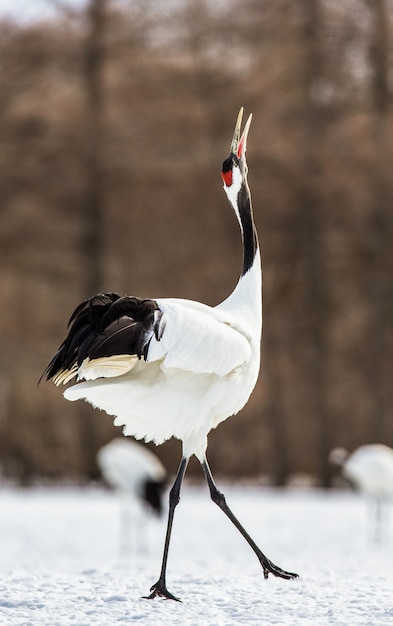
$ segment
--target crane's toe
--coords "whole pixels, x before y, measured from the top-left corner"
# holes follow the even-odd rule
[[[144,599],[153,599],[157,597],[161,597],[165,599],[175,600],[173,601],[181,602],[181,600],[168,591],[165,584],[164,585],[161,581],[157,581],[150,589],[151,592],[149,596],[143,596]]]
[[[266,559],[261,560],[261,564],[263,568],[264,578],[267,579],[270,573],[277,577],[282,578],[287,580],[291,580],[299,577],[299,575],[295,573],[288,572],[276,565],[268,559],[264,558]]]

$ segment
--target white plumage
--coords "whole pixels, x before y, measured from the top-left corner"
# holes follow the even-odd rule
[[[162,515],[162,498],[167,480],[167,474],[163,465],[156,455],[145,446],[129,439],[117,437],[99,449],[97,456],[97,463],[103,477],[108,485],[112,487],[119,497],[119,540],[120,554],[123,559],[126,554],[146,554],[148,547],[148,533],[151,514]]]
[[[97,456],[97,463],[104,479],[116,491],[129,495],[131,498],[144,506],[149,503],[147,499],[147,487],[152,484],[164,484],[167,478],[166,470],[160,460],[146,447],[131,440],[119,437],[114,439],[99,449]]]
[[[331,456],[331,460],[342,467],[342,473],[349,481],[355,485],[358,490],[370,496],[383,497],[388,497],[393,496],[393,449],[383,444],[369,444],[360,447],[350,454],[344,448],[337,448],[332,451]]]
[[[151,335],[147,360],[130,357],[132,368],[123,375],[114,377],[112,357],[106,359],[111,376],[105,379],[105,366],[100,358],[98,365],[98,377],[95,381],[95,362],[89,361],[78,369],[78,377],[93,379],[68,388],[63,395],[69,400],[87,399],[90,403],[115,417],[115,425],[124,427],[124,434],[159,444],[173,436],[183,441],[183,454],[188,457],[194,454],[202,461],[206,450],[208,432],[228,417],[236,413],[246,404],[258,378],[261,331],[261,278],[259,252],[253,267],[239,282],[237,288],[225,302],[214,308],[198,302],[178,299],[155,299],[162,314],[157,335]],[[241,180],[239,175],[236,185],[240,188]],[[249,301],[250,310],[245,306]]]
[[[115,417],[114,424],[124,427],[124,434],[159,444],[171,437],[181,439],[183,446],[183,457],[170,496],[169,518],[161,574],[149,597],[161,596],[177,600],[166,588],[166,565],[174,511],[179,500],[181,483],[191,455],[197,455],[206,477],[212,498],[231,520],[251,546],[261,563],[266,578],[270,573],[283,578],[294,578],[296,574],[284,571],[265,557],[232,513],[215,484],[206,458],[207,436],[211,429],[244,407],[256,383],[259,371],[262,318],[262,280],[260,254],[247,179],[246,146],[251,119],[250,115],[241,136],[242,108],[237,121],[229,155],[222,165],[222,177],[226,194],[239,222],[243,244],[243,263],[240,278],[232,294],[218,306],[212,307],[194,301],[171,298],[145,300],[111,293],[97,295],[82,303],[72,315],[70,332],[44,374],[58,384],[68,382],[76,376],[81,382],[67,389],[64,395],[69,400],[84,399]]]
[[[360,447],[350,454],[344,448],[335,448],[330,455],[331,461],[341,467],[342,475],[361,493],[368,497],[374,510],[374,536],[377,542],[381,541],[387,521],[387,513],[386,504],[393,499],[393,449],[383,444],[368,444]]]

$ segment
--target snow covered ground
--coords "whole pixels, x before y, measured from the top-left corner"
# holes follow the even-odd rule
[[[390,540],[381,547],[371,543],[366,504],[362,498],[353,493],[292,490],[274,490],[257,487],[230,486],[223,488],[228,502],[265,553],[280,566],[301,574],[296,582],[270,578],[265,582],[259,563],[245,542],[222,513],[210,500],[206,486],[196,487],[186,483],[176,513],[168,570],[168,589],[182,598],[182,603],[157,599],[151,601],[141,598],[158,577],[166,522],[150,520],[136,531],[143,544],[137,549],[130,547],[130,537],[122,537],[122,552],[119,540],[119,502],[114,494],[98,488],[78,489],[62,488],[0,489],[0,624],[10,626],[67,625],[82,626],[138,623],[142,625],[209,625],[252,624],[289,626],[381,626],[393,623],[393,527]]]

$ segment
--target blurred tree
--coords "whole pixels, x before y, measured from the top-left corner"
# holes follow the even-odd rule
[[[303,304],[299,332],[293,333],[293,339],[296,343],[294,354],[298,353],[304,364],[304,373],[308,378],[307,386],[308,390],[304,395],[309,401],[308,410],[316,421],[317,427],[317,438],[316,447],[319,467],[318,474],[323,487],[330,486],[330,471],[328,457],[331,447],[331,438],[327,400],[327,376],[328,354],[327,331],[329,320],[329,285],[327,281],[325,264],[326,252],[324,234],[326,229],[321,191],[321,148],[325,141],[325,106],[324,97],[325,81],[324,66],[322,5],[320,0],[303,0],[302,5],[303,18],[302,43],[303,75],[300,79],[302,84],[304,97],[302,120],[302,184],[299,189],[298,202],[298,218],[302,236],[299,252],[302,257],[304,280]]]
[[[230,475],[266,473],[282,485],[295,473],[306,471],[328,485],[327,454],[331,445],[357,446],[377,436],[392,446],[389,418],[392,320],[390,163],[392,150],[392,115],[389,89],[391,0],[382,2],[311,0],[245,0],[240,11],[238,2],[123,0],[90,0],[85,9],[64,10],[68,3],[57,0],[58,20],[24,25],[1,23],[0,108],[0,265],[2,292],[0,303],[0,447],[6,474],[28,480],[33,476],[95,476],[95,450],[116,432],[109,417],[81,403],[66,403],[50,385],[36,389],[37,378],[64,335],[66,318],[80,299],[104,288],[143,295],[192,297],[214,305],[230,292],[239,273],[240,253],[236,220],[229,218],[219,181],[220,162],[228,146],[228,123],[241,105],[255,114],[249,143],[250,179],[264,262],[264,333],[261,377],[249,404],[239,417],[227,421],[211,439],[209,452],[217,469]],[[170,469],[174,443],[157,450]]]
[[[105,83],[105,69],[107,57],[106,37],[109,23],[108,8],[109,0],[89,0],[86,10],[87,33],[83,43],[82,77],[85,85],[86,101],[86,122],[85,168],[86,182],[83,209],[81,246],[83,286],[84,298],[104,291],[106,254],[105,221],[108,214],[107,202],[106,167],[105,101],[107,90]],[[92,408],[84,403],[80,409],[80,431],[82,439],[82,446],[85,451],[85,474],[93,478],[97,475],[96,460],[96,451],[102,443],[103,423]]]
[[[370,291],[372,305],[368,338],[370,356],[368,362],[368,375],[374,401],[371,435],[371,441],[383,441],[393,445],[393,430],[390,424],[393,402],[392,372],[393,368],[393,246],[392,190],[391,175],[392,160],[391,155],[391,97],[389,85],[389,75],[390,33],[388,5],[386,0],[367,0],[367,5],[371,14],[371,27],[369,49],[371,106],[373,114],[374,146],[374,163],[371,180],[373,203],[370,222],[370,246],[371,270],[368,274],[368,283],[367,287]]]
[[[84,45],[84,56],[83,73],[86,89],[86,164],[85,172],[87,179],[84,218],[84,235],[82,239],[82,252],[85,257],[84,270],[86,277],[85,291],[88,297],[103,290],[105,254],[105,247],[103,223],[106,210],[106,195],[104,162],[105,146],[104,111],[105,93],[104,74],[106,57],[105,36],[108,21],[107,14],[108,0],[90,0],[87,9],[87,34]]]

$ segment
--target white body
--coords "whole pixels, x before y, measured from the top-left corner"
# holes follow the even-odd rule
[[[371,444],[360,447],[351,454],[343,465],[343,474],[353,482],[357,486],[359,490],[371,496],[382,497],[389,497],[393,496],[393,450],[387,446],[380,444]]]
[[[341,450],[347,457],[342,463],[342,472],[369,501],[371,531],[375,543],[380,544],[387,540],[389,532],[389,507],[393,494],[393,450],[384,444],[368,444],[360,447],[349,455],[345,451]]]
[[[94,406],[104,410],[115,417],[115,425],[124,426],[124,434],[159,444],[172,437],[182,440],[184,457],[194,454],[202,461],[206,450],[208,432],[221,422],[244,407],[256,383],[259,370],[262,321],[262,284],[260,254],[257,249],[252,266],[240,279],[233,293],[217,307],[211,307],[195,301],[170,298],[155,300],[163,314],[160,323],[159,341],[153,334],[146,360],[129,357],[129,363],[124,363],[127,355],[121,357],[121,363],[103,359],[96,363],[91,361],[79,367],[78,378],[87,380],[66,390],[64,396],[69,400],[86,399]],[[237,216],[236,198],[242,183],[240,170],[235,167],[232,187],[225,190]],[[117,366],[121,375],[117,375]]]

